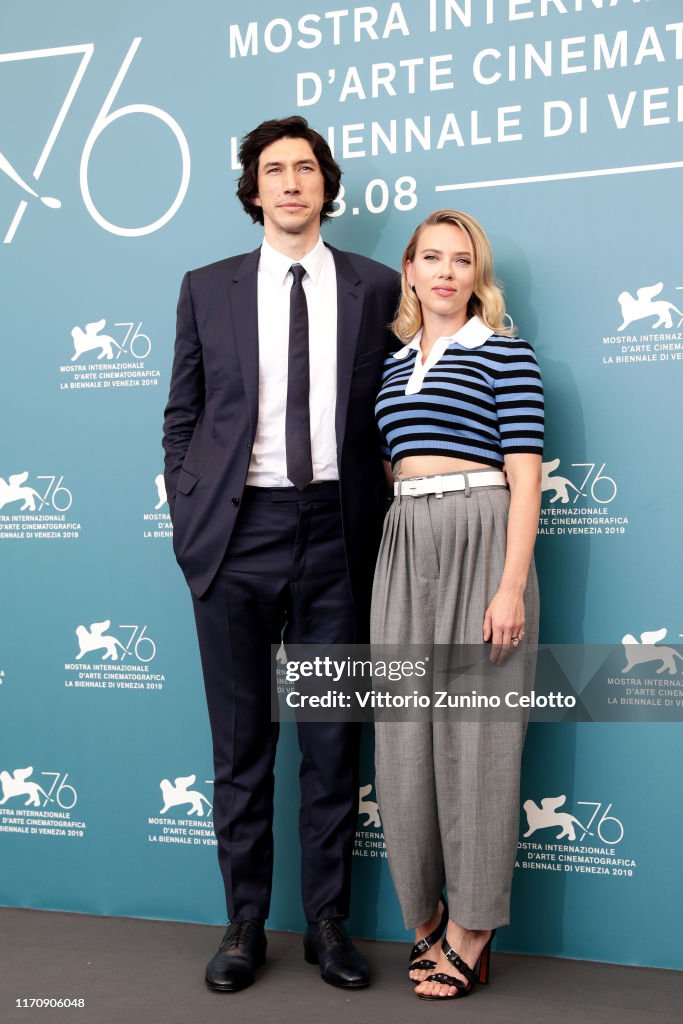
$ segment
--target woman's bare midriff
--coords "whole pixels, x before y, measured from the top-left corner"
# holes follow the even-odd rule
[[[393,469],[393,478],[396,480],[468,471],[499,469],[499,467],[448,456],[433,456],[408,456],[396,463]]]

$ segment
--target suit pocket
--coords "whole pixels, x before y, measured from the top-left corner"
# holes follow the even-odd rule
[[[198,476],[182,468],[178,477],[176,488],[177,492],[187,495],[191,493],[198,481]]]

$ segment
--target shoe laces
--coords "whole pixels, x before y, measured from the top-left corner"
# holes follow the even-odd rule
[[[249,919],[241,919],[232,923],[225,936],[223,945],[225,950],[233,949],[242,945],[249,937],[249,933],[257,927],[257,923]]]
[[[338,920],[333,918],[328,918],[323,921],[320,926],[320,937],[325,939],[326,942],[333,943],[346,943],[347,937],[343,928]]]

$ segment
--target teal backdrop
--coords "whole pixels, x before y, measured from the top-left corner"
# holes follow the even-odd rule
[[[615,644],[614,668],[603,688],[631,712],[631,721],[533,725],[525,753],[512,925],[498,935],[499,948],[560,956],[682,968],[676,908],[681,906],[680,724],[667,721],[667,703],[683,697],[683,660],[666,654],[681,637],[681,469],[683,89],[683,14],[678,0],[414,0],[329,11],[312,0],[244,5],[222,0],[56,4],[34,0],[0,9],[0,250],[2,290],[0,520],[3,608],[0,630],[0,902],[10,905],[221,924],[225,911],[212,834],[210,738],[188,592],[172,556],[167,504],[159,488],[161,420],[169,379],[178,288],[184,270],[258,246],[261,237],[235,201],[236,142],[262,119],[298,112],[329,137],[345,175],[337,215],[323,233],[333,243],[395,266],[415,225],[432,209],[450,205],[473,213],[489,231],[511,314],[538,354],[546,387],[548,413],[542,514],[537,551],[543,605],[542,639],[550,644]],[[386,863],[368,733],[363,752],[352,930],[370,937],[406,940]],[[275,884],[270,927],[299,930],[296,741],[287,725],[278,754]]]

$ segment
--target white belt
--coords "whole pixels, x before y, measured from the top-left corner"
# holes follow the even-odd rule
[[[435,494],[439,497],[448,492],[463,491],[468,494],[471,489],[486,486],[507,486],[505,474],[501,471],[490,470],[469,472],[463,471],[450,474],[399,480],[394,482],[394,497],[414,497],[429,494]]]

